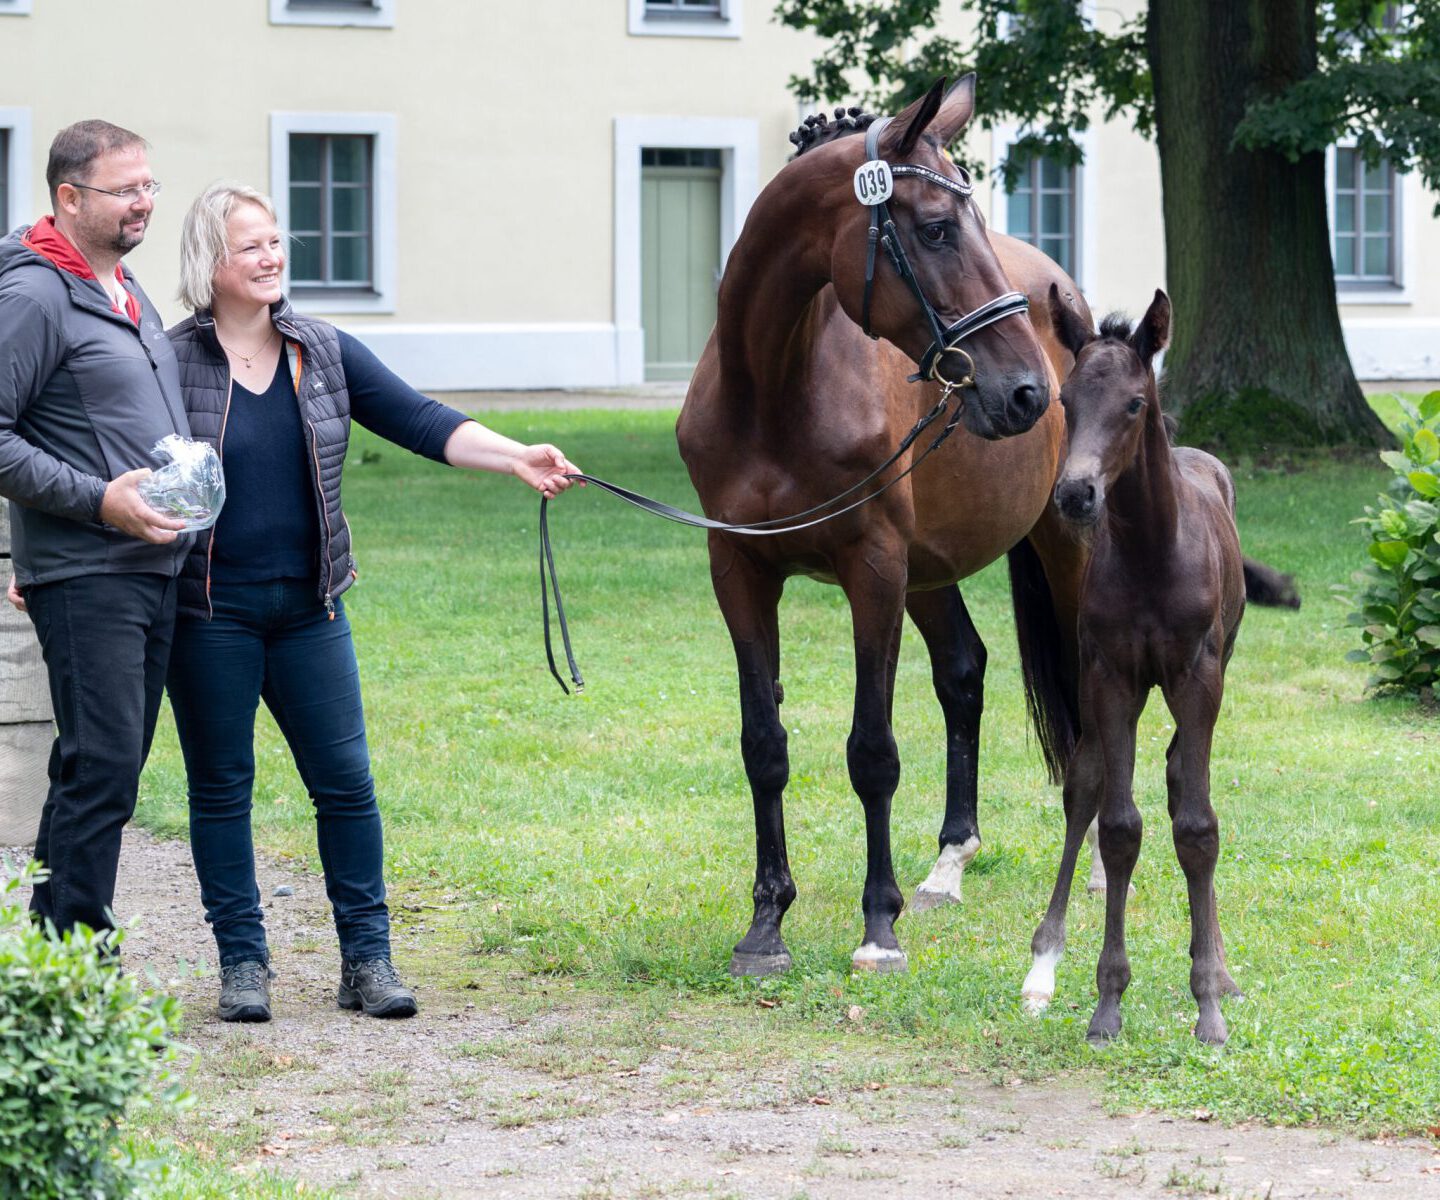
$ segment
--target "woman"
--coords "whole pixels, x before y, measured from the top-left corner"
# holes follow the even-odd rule
[[[181,366],[184,399],[194,436],[211,442],[222,455],[228,498],[214,530],[200,535],[181,575],[178,618],[168,684],[188,776],[192,851],[207,919],[213,925],[221,967],[220,1016],[229,1022],[270,1019],[270,968],[253,859],[250,822],[255,714],[262,698],[285,737],[316,810],[319,851],[343,956],[338,1004],[381,1017],[411,1017],[418,1005],[392,965],[382,869],[382,829],[370,771],[356,660],[341,595],[356,577],[348,527],[340,506],[340,483],[351,418],[406,449],[458,467],[513,473],[548,498],[566,489],[576,468],[554,446],[517,443],[410,389],[352,337],[324,322],[295,313],[281,292],[286,246],[268,197],[247,187],[217,183],[197,199],[184,220],[180,298],[195,314],[168,332]]]

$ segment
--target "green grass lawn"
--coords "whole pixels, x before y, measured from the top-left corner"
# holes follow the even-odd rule
[[[964,906],[904,918],[897,928],[912,965],[906,976],[852,976],[848,959],[859,940],[864,824],[844,767],[852,675],[848,611],[838,589],[792,580],[782,605],[786,727],[790,730],[789,851],[800,895],[784,925],[795,969],[763,985],[727,977],[730,947],[748,926],[753,860],[752,808],[740,760],[733,655],[710,589],[703,535],[643,515],[596,491],[570,493],[552,508],[552,532],[587,694],[567,699],[545,671],[538,607],[535,500],[513,480],[467,476],[418,460],[357,430],[345,485],[361,580],[346,598],[358,644],[394,894],[459,897],[473,971],[558,976],[595,996],[748,1015],[739,1037],[803,1048],[846,1038],[881,1071],[893,1059],[1026,1078],[1076,1071],[1097,1078],[1117,1106],[1207,1107],[1223,1118],[1335,1123],[1362,1130],[1415,1130],[1440,1123],[1440,941],[1436,929],[1440,835],[1440,725],[1403,699],[1365,699],[1363,668],[1343,662],[1355,642],[1329,589],[1363,561],[1363,539],[1347,523],[1385,482],[1380,466],[1320,462],[1299,473],[1238,469],[1242,538],[1249,553],[1297,575],[1306,603],[1301,614],[1251,609],[1243,626],[1217,734],[1212,779],[1223,835],[1218,885],[1231,969],[1248,998],[1226,1004],[1232,1041],[1219,1053],[1193,1043],[1184,890],[1166,828],[1162,754],[1171,725],[1158,698],[1143,719],[1135,790],[1151,834],[1137,870],[1129,931],[1134,974],[1119,1043],[1098,1055],[1084,1044],[1103,914],[1079,889],[1051,1015],[1032,1021],[1017,1003],[1031,935],[1047,900],[1063,830],[1058,791],[1046,781],[1027,731],[1003,563],[967,582],[964,595],[990,651],[980,779],[983,848],[967,876]],[[489,422],[517,439],[558,441],[586,470],[689,508],[696,503],[673,444],[673,411],[497,414]],[[931,866],[942,805],[943,731],[920,638],[907,626],[894,710],[903,768],[893,821],[897,875],[907,896]],[[269,718],[261,720],[255,812],[258,843],[317,870],[311,807]],[[185,835],[183,771],[167,715],[146,779],[140,820],[164,834]],[[856,1003],[866,1012],[863,1032],[844,1020]],[[426,962],[403,963],[424,983]]]

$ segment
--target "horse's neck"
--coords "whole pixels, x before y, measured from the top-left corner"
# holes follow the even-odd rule
[[[1131,464],[1117,479],[1106,502],[1110,539],[1121,555],[1134,561],[1141,569],[1152,570],[1168,560],[1177,538],[1179,506],[1178,493],[1179,474],[1158,403],[1152,395],[1145,417],[1146,423],[1135,458]]]
[[[719,296],[716,332],[723,386],[728,393],[761,402],[766,396],[783,394],[805,364],[805,351],[812,341],[816,297],[828,282],[831,248],[827,223],[816,222],[813,208],[802,201],[788,201],[775,197],[762,212],[753,212],[730,258]]]

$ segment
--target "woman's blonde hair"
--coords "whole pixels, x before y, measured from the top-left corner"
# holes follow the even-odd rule
[[[191,311],[209,308],[213,298],[213,278],[215,270],[228,255],[227,222],[239,204],[250,203],[259,206],[272,220],[276,220],[274,205],[266,194],[245,185],[225,182],[211,184],[194,202],[183,219],[178,299]]]

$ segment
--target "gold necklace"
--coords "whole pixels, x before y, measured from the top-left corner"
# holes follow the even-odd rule
[[[260,347],[248,355],[228,346],[223,341],[219,343],[227,352],[242,360],[244,368],[248,369],[252,366],[253,360],[271,344],[276,332],[272,329],[270,333]]]

